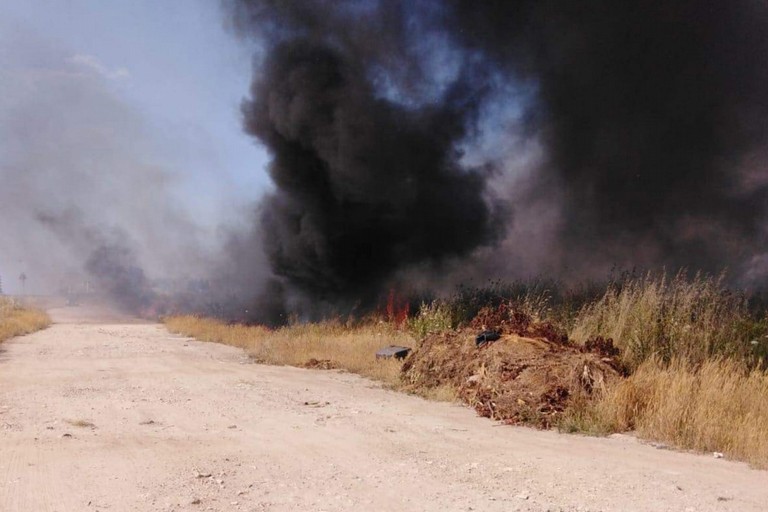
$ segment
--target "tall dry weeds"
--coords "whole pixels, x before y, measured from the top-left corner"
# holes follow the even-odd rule
[[[449,303],[441,300],[434,300],[428,303],[424,301],[420,306],[416,315],[409,319],[407,326],[417,339],[422,339],[429,335],[450,330],[456,327],[456,323],[455,316]]]
[[[332,366],[378,380],[393,386],[399,384],[402,362],[376,359],[375,354],[380,348],[390,345],[414,346],[415,340],[410,334],[384,322],[348,325],[335,321],[329,321],[320,323],[292,325],[273,330],[258,326],[231,325],[217,320],[192,316],[178,316],[165,319],[166,326],[173,332],[201,340],[222,343],[243,348],[258,361],[278,365],[303,366],[313,360],[331,362]]]
[[[46,313],[40,310],[25,307],[13,300],[5,297],[0,297],[0,342],[4,341],[15,336],[27,334],[44,328],[50,326],[50,319]]]
[[[615,344],[621,351],[624,364],[631,372],[651,357],[666,362],[677,359],[700,364],[714,357],[726,357],[745,362],[753,367],[759,365],[768,353],[768,322],[763,318],[755,318],[745,297],[731,292],[724,287],[722,278],[708,277],[699,275],[688,279],[681,273],[672,278],[648,274],[644,277],[631,279],[610,286],[601,298],[584,306],[575,318],[569,333],[570,339],[580,343],[597,336],[613,339]]]
[[[759,467],[768,468],[768,374],[759,370],[748,370],[742,362],[720,358],[710,359],[697,367],[682,359],[676,359],[668,364],[654,358],[645,362],[629,377],[611,389],[598,401],[572,412],[570,422],[577,418],[582,421],[580,430],[599,432],[616,432],[635,430],[639,436],[650,440],[661,441],[680,448],[723,453],[735,459],[747,461]]]

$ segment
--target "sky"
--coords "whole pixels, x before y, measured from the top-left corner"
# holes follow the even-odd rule
[[[88,146],[72,161],[81,167],[88,158],[103,158],[103,162],[118,161],[118,154],[135,153],[136,161],[130,165],[161,169],[163,193],[175,209],[171,216],[181,217],[183,211],[209,239],[221,226],[242,219],[243,214],[270,186],[264,168],[267,162],[267,153],[242,131],[240,104],[248,90],[252,75],[251,56],[254,50],[227,29],[219,2],[208,0],[142,0],[120,1],[77,0],[0,0],[0,87],[4,92],[0,104],[0,131],[19,132],[19,121],[11,114],[25,104],[28,111],[40,110],[57,98],[71,98],[60,91],[70,86],[91,96],[82,105],[53,106],[49,111],[52,119],[79,116],[81,112],[98,111],[99,121],[95,126],[107,140],[125,139],[94,157]],[[9,249],[11,237],[0,227],[5,242],[0,250],[0,271],[6,293],[18,291],[15,276],[24,271],[35,275],[27,258]],[[39,140],[27,153],[50,152],[44,166],[61,158],[56,147],[66,135],[52,134],[47,148]],[[14,160],[7,155],[23,151],[6,136],[0,143],[0,166]],[[138,224],[140,203],[114,209]],[[77,122],[58,119],[61,132],[78,130]],[[68,188],[60,194],[70,196],[78,209],[84,201]],[[43,241],[26,240],[29,252],[39,251]],[[136,237],[146,237],[137,245],[151,245],[155,241],[136,229]],[[117,181],[108,187],[126,189],[131,183]],[[131,202],[130,194],[115,195],[115,201]],[[150,171],[136,171],[137,179],[149,179]],[[96,189],[105,197],[105,182]],[[70,142],[74,145],[87,146],[86,141]],[[13,228],[18,231],[23,223],[17,220]],[[131,235],[131,226],[120,226]],[[81,207],[88,221],[88,207]],[[70,173],[66,179],[81,179]],[[61,212],[73,205],[61,205]],[[94,203],[92,211],[103,205]],[[40,179],[31,185],[39,188]]]
[[[266,175],[261,172],[267,157],[241,129],[239,105],[248,90],[251,77],[251,51],[226,28],[218,2],[207,0],[140,0],[122,1],[76,0],[1,0],[0,17],[6,25],[64,51],[67,62],[106,77],[116,93],[139,112],[145,122],[168,142],[167,154],[161,156],[196,180],[185,180],[188,186],[198,186],[202,196],[212,188],[227,187],[248,197],[257,195],[254,191],[267,185]]]

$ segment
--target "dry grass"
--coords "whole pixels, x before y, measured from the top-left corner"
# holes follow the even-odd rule
[[[45,312],[35,309],[24,307],[10,299],[0,297],[0,342],[16,336],[27,334],[44,328],[50,326],[50,319]]]
[[[721,453],[763,467],[768,467],[768,375],[765,371],[768,348],[768,322],[765,316],[755,315],[744,296],[727,291],[720,278],[697,276],[689,278],[679,274],[673,278],[647,276],[624,281],[608,288],[602,298],[584,306],[576,316],[570,331],[570,338],[579,343],[595,336],[611,337],[621,352],[621,358],[630,375],[595,400],[575,404],[559,426],[565,430],[600,434],[635,430],[639,436],[681,448]]]
[[[411,331],[418,339],[422,339],[429,335],[446,331],[456,327],[455,316],[450,305],[446,301],[435,300],[428,303],[422,302],[416,315],[408,320],[408,327]]]
[[[194,317],[177,317],[166,320],[170,330],[201,339],[242,347],[266,363],[301,366],[314,359],[402,388],[401,363],[394,361],[379,362],[374,359],[375,350],[390,344],[417,347],[435,334],[447,335],[468,324],[485,304],[496,305],[510,300],[535,319],[551,322],[559,329],[567,330],[573,349],[595,337],[611,338],[620,352],[622,367],[628,376],[589,396],[572,396],[557,425],[563,430],[600,434],[635,430],[639,436],[680,448],[721,453],[768,469],[768,317],[765,312],[756,314],[744,296],[727,291],[721,278],[680,274],[671,278],[650,274],[614,282],[602,293],[593,293],[577,300],[550,301],[548,297],[558,297],[564,294],[539,288],[506,290],[504,297],[493,299],[499,288],[466,291],[452,299],[424,304],[408,324],[410,334],[385,323],[347,325],[337,322],[291,326],[276,330],[240,326]],[[453,401],[463,396],[457,383],[445,378],[431,386],[414,384],[406,389],[432,399]],[[421,353],[426,366],[453,376],[452,364],[466,364],[457,357],[442,357],[437,349],[433,354]],[[469,340],[466,357],[475,357],[477,350]],[[496,401],[509,399],[512,395],[495,397]]]
[[[587,304],[577,314],[569,333],[570,339],[581,344],[591,337],[600,336],[613,339],[628,370],[632,371],[651,358],[658,358],[665,362],[678,358],[697,365],[716,357],[727,357],[757,365],[768,352],[768,321],[756,317],[750,312],[746,298],[725,290],[721,278],[699,276],[689,279],[680,273],[672,279],[650,275],[644,277],[629,279],[609,287],[602,298]]]
[[[414,393],[428,400],[444,402],[460,402],[461,398],[461,394],[459,389],[451,383],[444,383],[435,387],[429,387],[415,390]]]
[[[635,430],[640,437],[664,442],[676,447],[708,452],[722,452],[731,458],[749,462],[758,467],[768,468],[768,374],[758,370],[747,371],[743,364],[732,360],[714,359],[707,361],[697,368],[678,358],[667,365],[653,358],[643,364],[634,374],[613,388],[598,401],[573,411],[565,427],[571,430],[584,430],[596,433]]]
[[[375,360],[375,352],[386,345],[400,345],[414,347],[416,342],[410,334],[398,329],[387,323],[370,323],[358,325],[347,325],[333,321],[311,324],[294,325],[272,330],[258,326],[231,325],[217,320],[192,316],[178,316],[165,319],[166,326],[173,332],[205,341],[221,343],[243,348],[260,362],[278,365],[303,366],[311,360],[331,360],[336,367],[396,386],[400,381],[401,362],[390,360]]]

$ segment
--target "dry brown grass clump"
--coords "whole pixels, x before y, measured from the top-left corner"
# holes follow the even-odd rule
[[[573,412],[565,423],[573,430],[590,430],[597,433],[635,430],[640,437],[664,442],[676,447],[709,452],[721,452],[732,458],[749,462],[759,467],[768,468],[768,374],[758,370],[748,371],[742,363],[725,359],[710,359],[697,368],[679,358],[666,365],[657,359],[651,359],[640,366],[634,374],[616,385],[598,401]]]
[[[374,352],[388,345],[400,345],[413,347],[416,342],[410,334],[383,322],[348,325],[336,321],[288,326],[273,330],[258,326],[231,325],[221,321],[193,316],[177,316],[164,319],[170,331],[201,340],[222,343],[243,348],[257,360],[269,364],[321,368],[339,368],[387,383],[394,386],[400,382],[399,376],[402,362],[389,360],[376,360]]]
[[[722,278],[699,276],[688,278],[682,273],[673,278],[649,274],[644,277],[629,279],[609,287],[601,298],[586,305],[577,313],[568,337],[578,344],[599,336],[612,340],[620,350],[623,362],[631,372],[649,358],[660,358],[664,363],[679,358],[698,365],[712,358],[726,357],[756,365],[768,352],[768,341],[765,337],[768,320],[754,317],[744,296],[730,292],[724,287]]]
[[[625,280],[610,287],[601,298],[584,306],[576,316],[570,331],[570,339],[582,343],[600,336],[613,341],[620,351],[622,361],[630,375],[596,400],[578,403],[568,412],[559,426],[566,430],[600,434],[635,430],[641,437],[666,443],[679,448],[724,453],[733,458],[768,468],[768,375],[765,371],[768,348],[768,318],[752,311],[746,298],[725,288],[722,279],[698,275],[688,279],[682,272],[673,278],[649,275]]]
[[[50,319],[46,313],[37,309],[27,308],[10,299],[0,297],[0,342],[16,336],[27,334],[44,328],[50,325]]]

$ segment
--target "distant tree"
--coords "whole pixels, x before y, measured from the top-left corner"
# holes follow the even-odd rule
[[[21,283],[22,289],[22,295],[26,294],[25,293],[25,284],[27,280],[27,277],[25,273],[23,272],[19,275],[19,279]]]

